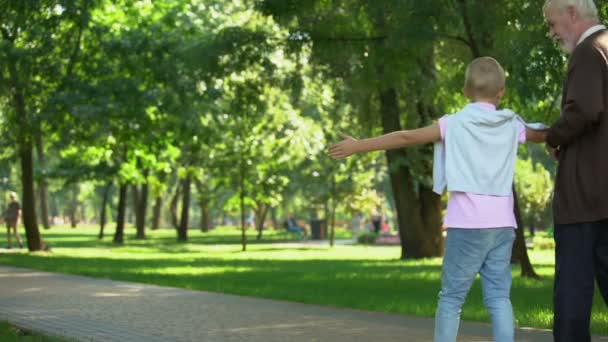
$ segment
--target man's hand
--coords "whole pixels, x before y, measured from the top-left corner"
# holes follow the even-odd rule
[[[336,159],[340,159],[345,158],[355,153],[356,151],[357,140],[340,132],[340,136],[344,139],[342,141],[330,147],[329,154],[331,158]]]

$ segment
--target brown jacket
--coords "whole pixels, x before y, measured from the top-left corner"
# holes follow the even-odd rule
[[[551,126],[546,139],[548,144],[553,147],[559,147],[558,164],[553,204],[555,223],[565,224],[597,221],[608,218],[608,30],[601,30],[588,37],[576,47],[572,54],[563,88],[561,108],[561,117]]]

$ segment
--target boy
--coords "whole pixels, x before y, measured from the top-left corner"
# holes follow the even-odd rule
[[[477,273],[481,276],[485,305],[490,313],[495,341],[514,341],[514,320],[510,298],[511,276],[510,260],[516,225],[513,208],[512,188],[517,145],[526,141],[541,143],[545,138],[545,132],[527,128],[521,119],[510,110],[495,110],[505,90],[505,73],[499,63],[491,57],[482,57],[474,60],[467,66],[464,88],[464,95],[472,101],[458,113],[442,117],[438,123],[419,129],[394,132],[370,139],[357,140],[345,135],[344,140],[330,148],[330,156],[336,159],[362,152],[408,147],[420,144],[435,142],[434,179],[434,191],[441,194],[446,186],[450,194],[443,226],[448,227],[442,271],[442,282],[435,322],[435,341],[456,341],[460,319],[461,308]]]

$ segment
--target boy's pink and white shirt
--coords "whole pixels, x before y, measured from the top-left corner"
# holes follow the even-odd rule
[[[451,192],[447,205],[446,214],[444,220],[444,226],[450,228],[470,228],[474,229],[487,228],[517,227],[514,212],[514,205],[513,196],[496,196],[484,195],[462,192]],[[525,143],[526,139],[526,133],[524,124],[518,122],[517,126],[519,143]],[[438,121],[441,133],[441,138],[444,139],[447,126],[446,115]],[[472,104],[485,110],[492,111],[497,110],[493,104],[480,102]]]

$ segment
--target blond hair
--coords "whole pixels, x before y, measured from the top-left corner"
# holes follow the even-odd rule
[[[545,3],[543,9],[545,13],[549,6],[554,6],[559,12],[563,12],[567,7],[571,6],[575,8],[578,12],[582,19],[592,20],[597,21],[599,20],[597,8],[593,0],[545,0]]]
[[[464,88],[470,97],[477,98],[495,98],[505,86],[505,72],[501,65],[492,57],[480,57],[473,60],[468,66],[466,70]]]

